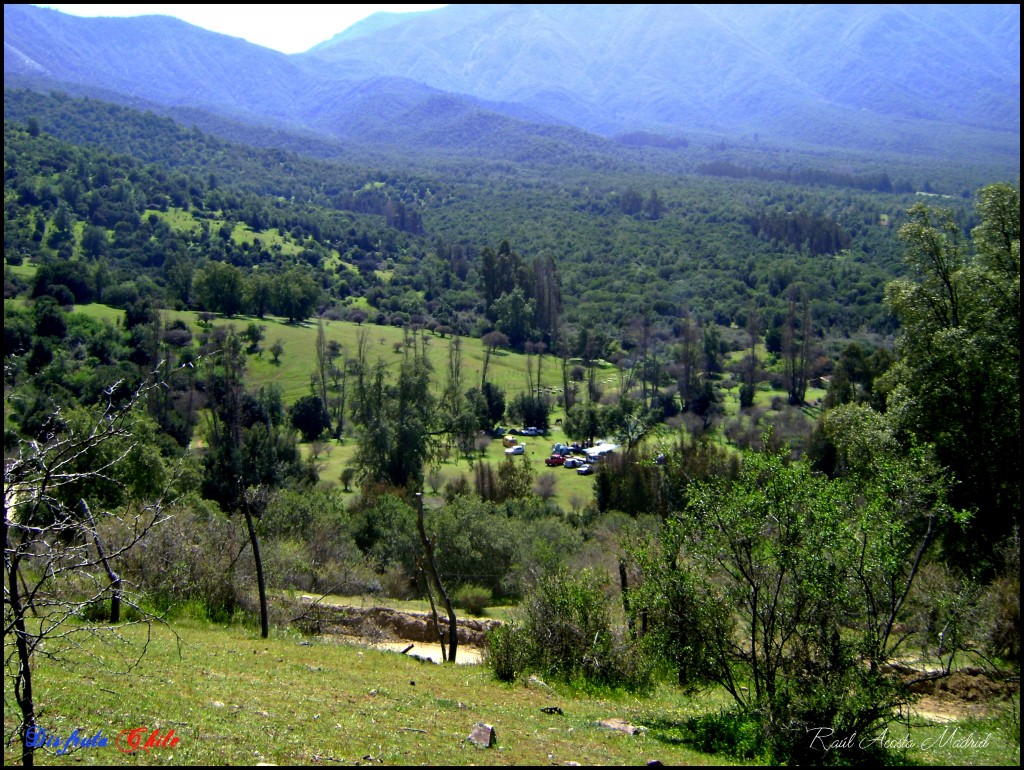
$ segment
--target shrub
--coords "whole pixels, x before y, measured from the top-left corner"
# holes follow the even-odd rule
[[[775,764],[870,762],[893,758],[877,739],[913,699],[906,683],[884,671],[911,633],[945,642],[933,653],[946,669],[961,644],[966,594],[947,581],[931,591],[921,562],[936,529],[952,513],[944,503],[946,482],[925,453],[898,460],[884,454],[884,442],[871,441],[871,466],[850,446],[845,450],[853,473],[864,473],[860,478],[832,479],[813,473],[806,463],[789,461],[790,449],[744,454],[738,477],[692,484],[685,509],[672,515],[660,535],[660,549],[631,549],[642,578],[628,595],[631,615],[639,633],[650,638],[648,649],[675,668],[680,684],[698,689],[717,684],[729,691],[741,716],[724,719],[716,734],[732,737],[745,753],[749,733],[736,725],[756,721],[761,739],[755,751]],[[813,738],[821,730],[841,741],[855,735],[857,740],[840,755]],[[865,441],[867,417],[858,416],[844,442]],[[914,490],[913,495],[894,494],[892,490]]]
[[[117,570],[125,581],[137,586],[158,611],[175,611],[176,606],[192,602],[202,603],[204,617],[218,621],[228,621],[249,589],[254,573],[250,550],[242,546],[247,541],[243,524],[218,512],[179,509],[173,511],[168,521],[152,531],[131,553],[125,554],[119,559]],[[236,562],[231,559],[241,553]]]
[[[750,760],[758,758],[763,752],[762,726],[755,718],[739,709],[733,708],[690,719],[686,723],[683,730],[682,742],[698,751],[710,754],[726,754],[737,758]]]
[[[493,629],[487,637],[487,645],[484,657],[484,663],[498,680],[506,682],[512,682],[528,667],[531,656],[523,643],[524,637],[522,630],[516,623],[507,623]]]
[[[482,615],[488,606],[492,603],[493,595],[489,588],[471,583],[467,583],[456,590],[453,597],[453,602],[455,606],[474,615]]]
[[[491,643],[492,671],[500,678],[533,671],[585,686],[621,687],[633,691],[644,691],[652,684],[652,671],[638,651],[631,648],[613,629],[610,600],[606,594],[607,578],[589,569],[574,573],[561,569],[541,579],[522,602],[522,621],[510,625]]]

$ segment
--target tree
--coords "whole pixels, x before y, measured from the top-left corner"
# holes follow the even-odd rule
[[[495,350],[499,347],[507,347],[509,344],[509,339],[505,334],[499,331],[495,331],[487,333],[483,336],[482,341],[485,346],[485,356],[482,369],[481,382],[483,388],[487,385],[487,372],[490,359]]]
[[[663,215],[665,210],[665,206],[658,195],[657,190],[652,189],[649,198],[643,203],[643,212],[646,217],[652,220],[659,220]]]
[[[253,272],[249,278],[246,288],[246,304],[249,312],[263,319],[271,306],[273,299],[274,282],[270,276],[263,272]]]
[[[841,353],[833,372],[824,404],[827,409],[847,403],[866,403],[875,408],[884,408],[884,398],[875,392],[875,383],[888,369],[894,361],[893,355],[884,348],[878,348],[873,351],[866,350],[856,343],[850,343]]]
[[[573,440],[588,442],[592,444],[602,429],[602,416],[598,406],[590,401],[577,403],[567,410],[566,416],[562,426],[564,434]]]
[[[217,312],[229,317],[234,316],[242,310],[244,297],[244,278],[240,270],[233,265],[222,262],[210,261],[202,270],[198,271],[194,281],[194,293],[199,304],[208,311]]]
[[[886,288],[886,301],[900,320],[901,332],[897,345],[898,360],[882,380],[881,386],[889,391],[886,406],[902,436],[935,444],[939,463],[949,468],[957,482],[952,495],[956,506],[976,510],[969,537],[948,537],[947,550],[969,570],[990,571],[995,547],[1020,525],[1020,320],[1019,189],[1000,183],[979,190],[977,208],[981,222],[974,231],[973,256],[951,212],[915,204],[900,232],[912,278],[891,282]]]
[[[799,297],[802,308],[802,320],[797,323],[797,287],[791,287],[788,310],[782,337],[782,354],[785,382],[788,393],[789,405],[799,406],[804,404],[808,384],[809,352],[812,332],[811,325],[810,304],[805,292],[800,292]]]
[[[534,300],[526,298],[522,289],[517,287],[510,292],[503,293],[492,305],[492,310],[495,317],[498,330],[506,335],[510,346],[515,349],[522,349],[526,342],[534,333],[533,319],[536,313],[536,304]]]
[[[471,388],[466,392],[466,397],[470,405],[474,410],[477,418],[477,427],[483,431],[490,431],[503,418],[505,411],[505,395],[503,389],[489,382],[484,384],[483,389]]]
[[[311,377],[312,388],[315,395],[320,399],[324,412],[328,414],[330,403],[328,394],[330,370],[332,363],[332,348],[328,344],[323,319],[317,319],[317,334],[315,346],[316,360],[316,365]]]
[[[533,493],[534,472],[525,456],[517,463],[514,456],[506,456],[498,469],[497,478],[497,484],[498,494],[496,502],[527,498]]]
[[[475,449],[475,441],[479,428],[478,405],[474,405],[463,391],[461,369],[461,338],[456,335],[449,340],[448,370],[445,388],[441,398],[440,411],[441,428],[447,436],[448,445],[456,445],[468,458]]]
[[[646,622],[647,648],[672,660],[682,684],[699,689],[711,683],[725,687],[742,719],[755,723],[766,741],[762,747],[772,762],[828,762],[831,756],[807,734],[818,729],[838,741],[855,734],[862,749],[897,717],[897,707],[911,699],[909,685],[886,673],[886,666],[909,646],[936,652],[941,674],[922,674],[923,679],[948,674],[959,641],[952,632],[935,647],[935,618],[942,615],[940,602],[917,604],[912,591],[943,519],[953,516],[946,500],[946,481],[932,459],[924,452],[904,457],[892,451],[896,443],[859,440],[872,432],[871,425],[853,415],[838,439],[856,460],[846,478],[831,480],[815,473],[803,462],[788,463],[788,451],[744,454],[739,477],[692,484],[686,509],[671,517],[654,549],[637,551],[643,585],[628,597],[635,628]]]
[[[748,312],[746,328],[749,338],[749,350],[747,358],[744,364],[743,383],[740,389],[740,406],[745,409],[753,406],[756,387],[759,363],[756,351],[760,330],[760,319],[757,312],[756,307],[752,306]]]
[[[533,296],[536,303],[536,327],[553,348],[557,347],[558,324],[562,301],[560,280],[555,259],[549,254],[536,257],[533,264],[534,274]]]
[[[507,411],[510,418],[521,425],[536,427],[545,432],[549,428],[551,406],[550,399],[542,393],[534,392],[532,393],[521,393],[511,399],[508,405]]]
[[[294,428],[298,430],[304,441],[309,442],[315,440],[330,428],[330,417],[319,396],[313,395],[306,395],[297,400],[290,410],[291,422]]]
[[[285,317],[291,323],[303,321],[313,313],[322,292],[310,270],[298,265],[275,277],[272,288],[272,305],[275,312]]]
[[[638,445],[652,428],[659,422],[661,415],[655,410],[647,409],[641,401],[623,397],[618,403],[607,408],[602,415],[602,426],[605,432],[613,434],[620,443],[625,445],[628,452]]]
[[[81,245],[83,253],[90,259],[98,259],[106,254],[109,248],[109,239],[105,229],[92,225],[88,224],[84,226],[81,239]]]
[[[680,325],[680,338],[676,350],[676,360],[679,366],[678,391],[685,407],[697,386],[700,372],[698,347],[699,339],[699,330],[688,314],[684,312]]]
[[[427,535],[425,530],[423,501],[421,493],[417,493],[417,526],[425,557],[424,561],[426,572],[429,577],[428,586],[428,593],[433,614],[434,624],[440,635],[436,612],[431,585],[435,586],[443,601],[447,612],[449,636],[447,648],[441,637],[442,657],[445,662],[456,663],[458,643],[457,620],[452,603],[439,575],[436,565],[434,550],[434,544]]]
[[[4,485],[5,509],[5,675],[11,684],[20,714],[17,732],[22,748],[22,765],[34,766],[34,746],[27,736],[38,729],[33,657],[42,650],[52,657],[78,644],[79,637],[115,634],[122,601],[136,609],[137,622],[150,622],[151,618],[125,593],[112,564],[142,541],[151,530],[166,519],[162,484],[148,500],[132,493],[139,488],[139,453],[145,449],[134,428],[140,405],[153,387],[148,382],[122,403],[113,399],[118,386],[107,389],[107,407],[90,419],[65,422],[44,441],[18,441],[17,451],[6,456]],[[86,501],[99,485],[102,498],[119,502],[116,508],[90,506]],[[92,610],[110,597],[111,613],[105,616]],[[154,474],[161,462],[150,455],[143,464]],[[7,647],[7,635],[13,636],[13,645]],[[14,391],[5,393],[5,400],[12,398]],[[87,619],[106,616],[109,620]],[[130,668],[134,662],[122,659]]]
[[[252,353],[261,352],[260,343],[264,338],[266,327],[260,324],[254,322],[250,322],[243,333],[244,338],[249,342],[248,351]]]
[[[280,356],[284,353],[284,348],[282,340],[278,339],[271,345],[270,350],[273,357],[273,364],[279,364]]]
[[[417,345],[413,342],[405,346],[405,356],[400,364],[397,380],[392,385],[387,382],[385,365],[379,362],[365,383],[357,400],[359,419],[357,438],[358,445],[353,461],[364,480],[387,483],[396,486],[421,486],[425,466],[433,453],[438,431],[436,427],[436,399],[430,391],[430,368],[428,360],[417,349]]]
[[[244,391],[245,360],[240,339],[232,328],[223,340],[223,347],[208,358],[207,388],[210,420],[207,433],[209,448],[204,461],[203,493],[229,513],[241,511],[245,517],[255,561],[260,594],[262,636],[269,634],[266,591],[258,536],[252,518],[259,518],[269,490],[293,483],[316,482],[316,471],[303,464],[293,435],[284,430],[279,389],[275,386],[264,387],[256,397]]]
[[[546,502],[550,500],[555,496],[557,488],[557,478],[554,473],[547,472],[538,476],[534,483],[533,490],[534,494]]]

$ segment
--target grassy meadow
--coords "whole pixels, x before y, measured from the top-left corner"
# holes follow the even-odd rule
[[[247,376],[252,389],[272,383],[281,388],[285,403],[290,404],[310,391],[310,377],[315,367],[316,323],[290,324],[274,316],[259,319],[242,316],[231,319],[218,319],[213,323],[232,326],[241,333],[253,321],[265,327],[264,349],[280,341],[284,350],[276,364],[269,352],[247,355]],[[592,497],[593,476],[580,476],[570,469],[548,468],[544,463],[554,443],[567,441],[559,426],[553,425],[547,436],[521,438],[526,447],[525,458],[537,475],[550,472],[557,478],[554,502],[567,511],[586,504]],[[368,358],[372,366],[379,360],[389,365],[398,363],[407,340],[406,332],[396,327],[325,320],[324,327],[326,338],[340,343],[345,357],[354,357],[359,334],[365,334],[369,344]],[[504,389],[507,399],[526,390],[527,355],[497,349],[491,356],[488,366],[488,380]],[[464,474],[471,480],[475,462],[484,461],[496,464],[505,459],[501,439],[493,439],[483,452],[467,458],[454,450],[437,465],[443,484]],[[324,441],[317,457],[322,482],[336,483],[355,450],[355,439],[347,437],[339,441]],[[462,375],[465,390],[480,383],[486,353],[480,339],[462,338]],[[440,391],[447,375],[450,339],[424,332],[427,356],[433,366],[435,388]],[[540,384],[556,396],[562,390],[561,361],[553,356],[533,356],[534,374],[540,361]],[[91,317],[116,323],[124,312],[99,304],[76,306],[75,310]],[[196,312],[167,310],[162,312],[165,323],[183,319],[197,334],[201,329]],[[616,388],[618,380],[617,371],[610,363],[598,362],[598,378],[606,389]],[[552,423],[564,416],[564,411],[556,405],[551,416]],[[307,456],[314,450],[308,443],[301,447]]]
[[[310,377],[315,367],[316,321],[291,324],[280,318],[239,316],[231,319],[217,318],[213,324],[232,326],[241,334],[251,322],[264,326],[263,353],[247,354],[247,375],[251,389],[272,383],[280,387],[286,405],[311,392]],[[561,362],[555,355],[532,356],[535,378],[539,364],[540,384],[553,396],[552,427],[545,437],[521,437],[527,452],[515,459],[529,463],[536,477],[550,472],[555,478],[553,503],[565,511],[579,510],[593,499],[593,476],[580,476],[573,470],[544,465],[554,442],[569,443],[556,421],[564,417],[564,409],[558,404],[562,389]],[[360,334],[367,336],[369,364],[397,365],[409,340],[406,331],[397,327],[326,320],[323,327],[328,340],[340,344],[344,358],[354,357]],[[447,482],[463,475],[472,480],[476,462],[502,463],[505,455],[500,439],[493,439],[485,448],[468,458],[454,450],[436,463],[438,488],[427,485],[428,498],[435,497]],[[498,349],[492,353],[488,366],[488,380],[502,388],[508,400],[527,389],[527,355]],[[335,485],[355,451],[354,437],[347,436],[341,440],[319,442],[316,448],[306,443],[301,446],[306,457],[315,452],[322,482]],[[486,351],[482,341],[474,338],[461,338],[462,375],[464,390],[480,383]],[[447,375],[450,339],[423,331],[422,341],[433,369],[435,389],[440,392]],[[750,416],[739,409],[739,382],[727,378],[720,385],[723,419],[736,419],[750,431],[757,431]],[[776,413],[774,402],[785,394],[763,382],[755,393],[755,410],[769,421]],[[620,388],[619,370],[608,362],[598,361],[597,381],[606,393],[615,394]],[[75,311],[117,324],[124,312],[101,304],[76,306]],[[163,310],[164,323],[183,319],[196,334],[202,330],[195,311]],[[801,419],[815,420],[825,390],[809,388]],[[675,433],[666,427],[653,431],[650,441],[670,441]],[[268,350],[277,341],[284,349],[276,363]],[[742,358],[746,351],[734,351],[728,359]],[[762,362],[768,358],[763,348],[757,352]]]
[[[682,737],[687,718],[716,712],[729,704],[721,691],[690,697],[667,685],[644,697],[601,691],[587,693],[567,686],[533,681],[500,684],[480,665],[432,665],[398,653],[359,647],[330,638],[307,638],[277,629],[264,641],[255,628],[182,619],[167,626],[121,626],[116,636],[87,640],[75,654],[62,659],[39,657],[35,692],[40,726],[65,740],[76,728],[89,737],[101,730],[110,745],[100,748],[81,748],[59,757],[52,749],[36,752],[39,765],[234,765],[271,764],[414,765],[641,765],[655,759],[667,765],[711,765],[744,764],[732,757],[689,749]],[[1006,734],[1007,718],[957,723],[959,744],[951,736],[951,725],[914,718],[909,725],[894,725],[889,737],[909,743],[906,764],[965,765],[1018,765],[1019,750]],[[179,738],[177,745],[122,754],[114,744],[121,731],[140,727]],[[497,745],[479,749],[466,740],[479,721],[494,726]],[[11,736],[17,710],[11,693],[5,691],[5,734]],[[634,736],[598,725],[609,718],[644,728]],[[4,765],[17,763],[21,749],[12,741],[4,744]],[[145,646],[145,653],[134,667],[128,667]],[[544,713],[555,706],[563,713]]]

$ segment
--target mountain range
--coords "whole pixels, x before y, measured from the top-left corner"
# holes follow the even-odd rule
[[[286,55],[166,17],[80,18],[28,5],[5,5],[5,85],[60,90],[126,102],[149,103],[171,110],[200,110],[248,123],[315,134],[362,145],[499,149],[514,135],[545,136],[576,145],[623,135],[752,137],[807,146],[927,154],[994,152],[1019,158],[1020,8],[1014,5],[466,5],[404,15],[375,15],[301,54]]]

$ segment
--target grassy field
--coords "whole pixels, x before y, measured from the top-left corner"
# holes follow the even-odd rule
[[[276,364],[269,352],[247,355],[248,378],[252,388],[272,383],[281,388],[286,405],[310,392],[310,376],[315,366],[316,323],[288,324],[283,319],[270,316],[260,319],[243,316],[230,319],[217,319],[214,324],[231,326],[241,333],[251,322],[264,326],[264,349],[279,341],[285,350]],[[579,476],[573,469],[549,468],[543,464],[555,442],[570,443],[555,421],[565,416],[562,408],[556,405],[551,415],[552,427],[547,436],[523,439],[526,449],[525,458],[536,476],[550,472],[556,480],[553,502],[565,511],[578,509],[593,498],[593,476]],[[399,362],[408,339],[404,330],[394,327],[333,321],[324,321],[326,339],[339,343],[346,358],[354,357],[359,335],[365,333],[369,346],[368,358],[372,365],[379,361],[392,366]],[[507,400],[527,389],[527,355],[501,350],[492,353],[488,368],[488,380],[504,389]],[[454,451],[437,465],[442,485],[462,475],[472,480],[475,462],[484,461],[495,465],[504,459],[502,443],[497,438],[471,460]],[[326,442],[317,459],[322,481],[336,483],[355,450],[354,440],[350,436],[342,440]],[[486,351],[480,339],[462,338],[462,372],[464,389],[480,383]],[[425,332],[427,354],[433,367],[435,387],[440,390],[446,377],[450,339]],[[540,381],[556,402],[562,391],[561,361],[553,356],[533,357],[534,369],[540,361]],[[724,418],[739,416],[739,382],[727,381],[722,389]],[[99,304],[76,306],[75,311],[116,324],[124,312]],[[618,391],[618,370],[607,362],[597,362],[599,383],[608,392]],[[773,400],[785,395],[764,385],[757,391],[754,404],[771,418]],[[198,334],[201,330],[196,312],[163,310],[164,323],[182,319]],[[826,391],[810,389],[806,396],[812,405],[824,397]],[[804,408],[807,421],[817,417],[815,407]],[[313,450],[307,443],[302,449],[307,456]]]
[[[565,442],[566,438],[557,425],[544,437],[518,437],[525,446],[525,454],[514,458],[518,462],[528,462],[536,477],[549,472],[555,477],[555,493],[551,502],[567,512],[589,503],[593,495],[594,475],[579,476],[574,469],[546,466],[544,461],[549,456],[552,445],[557,442]],[[439,502],[438,495],[448,481],[464,476],[472,483],[477,462],[489,462],[495,469],[505,458],[503,445],[499,437],[490,441],[483,454],[477,453],[471,461],[454,450],[448,459],[437,464],[441,480],[436,492],[428,482],[426,490],[428,504]],[[356,449],[355,441],[349,439],[342,441],[324,442],[324,448],[317,460],[321,482],[338,482],[343,469],[350,461]],[[305,443],[302,447],[305,457],[311,453],[311,446]]]
[[[315,367],[316,321],[290,325],[280,318],[268,316],[263,319],[241,316],[231,319],[217,319],[214,324],[231,326],[242,333],[251,322],[265,327],[263,347],[267,349],[277,341],[281,341],[284,351],[276,365],[270,352],[248,356],[248,376],[253,388],[273,381],[282,388],[287,404],[310,392],[310,376]],[[359,333],[365,333],[369,344],[368,361],[374,366],[379,360],[387,365],[395,364],[402,358],[407,334],[397,327],[334,321],[324,321],[326,339],[339,343],[346,358],[355,357]],[[498,350],[491,356],[488,368],[488,380],[504,389],[508,398],[526,390],[527,355]],[[465,389],[480,385],[485,351],[480,339],[462,338],[462,377]],[[450,339],[425,333],[427,356],[433,368],[436,387],[441,390],[447,374]],[[561,362],[553,356],[543,356],[541,368],[541,386],[561,392]],[[190,311],[162,311],[166,321],[184,319],[198,333],[197,313]],[[95,305],[75,307],[88,313],[88,307],[96,317],[116,318],[120,311]],[[610,382],[614,379],[615,369],[611,364],[601,363],[599,377]]]
[[[38,659],[35,693],[41,727],[65,740],[76,728],[89,737],[100,731],[110,741],[107,747],[78,749],[59,757],[52,751],[37,751],[38,765],[249,765],[258,763],[380,765],[639,765],[655,759],[667,765],[736,765],[730,757],[696,752],[679,742],[679,727],[685,719],[728,705],[721,693],[689,698],[667,685],[646,698],[603,693],[588,695],[566,687],[533,682],[498,683],[479,665],[430,665],[400,654],[356,647],[327,638],[306,638],[277,630],[265,641],[251,628],[236,625],[223,627],[196,621],[179,621],[168,627],[155,626],[149,639],[144,626],[124,627],[104,645],[93,639],[62,664],[45,656]],[[897,732],[914,746],[906,758],[912,764],[1016,765],[1018,753],[993,720],[960,725],[959,737],[989,738],[985,747],[957,747],[942,742],[950,726],[918,720]],[[115,740],[122,731],[141,727],[178,738],[176,746],[126,753],[117,750]],[[497,745],[479,749],[465,740],[479,721],[494,726]],[[635,736],[601,727],[598,722],[612,717],[647,729]],[[12,735],[17,710],[11,693],[5,688],[5,735]],[[145,657],[129,672],[119,658],[125,652],[137,653],[148,643]],[[21,749],[13,743],[4,747],[4,764],[16,763]],[[543,713],[547,707],[559,707],[563,714]]]
[[[285,351],[276,365],[269,353],[247,355],[248,377],[253,389],[272,382],[280,387],[287,405],[310,392],[310,375],[314,368],[317,327],[315,323],[289,324],[282,319],[238,317],[233,319],[219,319],[214,323],[232,326],[241,332],[253,321],[265,326],[264,348],[280,340]],[[537,475],[550,472],[557,478],[554,502],[566,511],[584,504],[592,498],[593,476],[580,476],[570,469],[546,467],[544,463],[554,443],[568,441],[560,427],[554,426],[546,437],[523,438],[526,450],[525,458]],[[379,360],[391,366],[399,361],[406,341],[404,330],[389,326],[361,325],[338,321],[327,321],[324,326],[327,339],[338,341],[347,358],[354,355],[359,333],[366,333],[369,344],[369,360],[373,365]],[[488,380],[505,389],[507,399],[526,390],[526,355],[497,350],[491,357],[488,368]],[[482,460],[496,465],[505,459],[501,439],[495,439],[471,460],[453,451],[447,460],[437,463],[443,483],[463,475],[472,480],[474,463]],[[321,480],[336,483],[355,450],[354,439],[326,442],[318,458]],[[485,352],[480,340],[465,337],[462,341],[462,370],[465,389],[480,382]],[[449,339],[427,333],[426,337],[428,356],[434,368],[436,387],[442,387],[447,370]],[[561,392],[561,362],[553,356],[544,356],[541,367],[541,384],[554,395]],[[76,306],[76,311],[115,323],[124,313],[103,304]],[[197,312],[163,310],[164,321],[185,320],[197,334],[200,330]],[[618,379],[613,365],[600,362],[599,378],[606,387],[612,387]],[[551,414],[552,423],[565,415],[559,406]],[[303,450],[307,456],[311,451],[310,445],[304,443]]]

